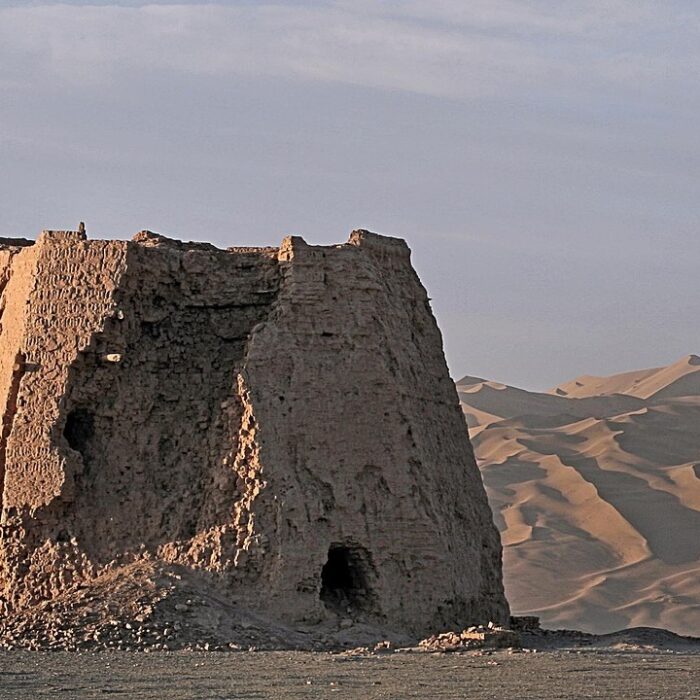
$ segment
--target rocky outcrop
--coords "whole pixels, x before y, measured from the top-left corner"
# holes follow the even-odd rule
[[[142,560],[184,567],[239,605],[285,623],[308,625],[351,620],[417,634],[455,626],[508,620],[501,582],[500,547],[426,294],[411,266],[405,242],[357,230],[346,245],[318,247],[292,236],[278,248],[230,248],[178,242],[145,231],[128,241],[88,241],[82,232],[44,232],[35,243],[17,240],[0,241],[0,367],[2,519],[0,527],[0,606],[12,615]]]

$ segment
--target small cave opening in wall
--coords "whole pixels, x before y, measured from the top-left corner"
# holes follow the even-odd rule
[[[76,408],[68,414],[63,432],[63,434],[70,447],[77,452],[84,458],[86,457],[86,448],[94,433],[94,419],[92,414],[84,408]]]
[[[370,566],[368,553],[363,548],[350,545],[332,544],[329,549],[327,560],[321,571],[321,586],[320,597],[327,609],[342,615],[349,615],[373,612],[374,602],[369,585]]]

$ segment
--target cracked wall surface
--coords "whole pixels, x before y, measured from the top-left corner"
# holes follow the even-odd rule
[[[236,600],[283,621],[313,624],[339,615],[379,622],[417,633],[451,625],[504,620],[508,613],[501,582],[500,547],[428,299],[411,265],[405,242],[358,230],[345,245],[320,247],[291,236],[278,248],[215,248],[207,244],[181,243],[144,231],[130,241],[89,241],[76,232],[44,232],[36,242],[0,240],[0,368],[2,516],[0,526],[0,605],[6,612],[44,600],[110,569],[144,557],[182,564],[215,581]]]

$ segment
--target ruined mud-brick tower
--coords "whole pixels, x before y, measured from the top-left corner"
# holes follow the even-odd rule
[[[216,248],[207,244],[185,244],[143,231],[131,241],[87,241],[83,233],[48,231],[35,242],[4,239],[0,246],[0,364],[2,517],[0,539],[0,610],[12,611],[52,597],[107,570],[142,557],[187,566],[253,609],[284,622],[313,624],[342,615],[413,633],[504,618],[508,612],[501,583],[500,547],[427,295],[411,266],[405,242],[357,230],[344,245],[316,247],[292,236],[278,248]]]

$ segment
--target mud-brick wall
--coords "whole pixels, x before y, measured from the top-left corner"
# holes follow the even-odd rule
[[[3,447],[2,586],[7,606],[49,597],[79,579],[88,578],[110,563],[150,553],[215,568],[234,554],[222,551],[241,482],[224,457],[235,448],[242,414],[237,377],[249,332],[267,313],[278,290],[278,267],[274,249],[230,252],[207,246],[183,247],[154,236],[142,235],[137,242],[87,241],[73,232],[46,232],[35,245],[15,256],[5,295],[15,318],[13,333],[3,333],[3,379],[8,386],[4,409],[7,437]]]
[[[347,590],[339,614],[375,616],[391,625],[418,632],[477,619],[503,619],[506,610],[500,576],[500,546],[472,454],[466,428],[444,358],[441,337],[431,311],[427,295],[411,265],[409,249],[404,242],[358,231],[344,247],[313,247],[296,238],[286,240],[280,252],[283,278],[280,295],[269,320],[251,339],[245,375],[258,428],[256,460],[268,485],[251,508],[258,538],[246,551],[252,567],[262,569],[268,606],[296,611],[302,620],[328,615],[328,605],[319,605],[320,573],[330,557],[344,553],[362,590],[358,600]]]
[[[243,604],[279,621],[310,623],[348,616],[418,633],[446,626],[505,619],[507,609],[501,584],[500,548],[427,296],[412,267],[405,242],[356,231],[346,245],[319,247],[291,237],[278,248],[219,250],[207,244],[185,244],[142,231],[133,241],[88,241],[75,232],[47,232],[33,246],[0,245],[0,364],[2,515],[0,530],[0,605],[5,610],[50,598],[73,584],[144,556],[188,566]]]
[[[72,498],[76,465],[56,448],[53,438],[56,425],[60,422],[60,402],[65,393],[70,366],[77,355],[87,347],[94,333],[98,332],[112,305],[111,296],[124,269],[126,244],[114,242],[87,242],[82,235],[71,232],[44,232],[34,246],[24,248],[11,259],[9,280],[3,291],[3,326],[0,345],[3,362],[4,405],[3,419],[7,434],[0,447],[4,466],[2,496],[2,579],[4,600],[25,602],[27,597],[46,597],[72,579],[71,570],[80,564],[80,554],[73,551],[64,562],[46,530],[61,514],[58,503]]]

